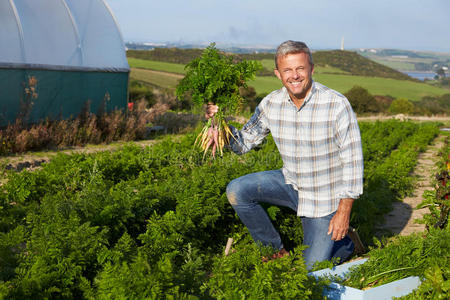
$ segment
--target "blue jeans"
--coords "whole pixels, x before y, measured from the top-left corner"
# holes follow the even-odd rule
[[[281,170],[274,170],[249,174],[238,178],[231,181],[227,187],[227,197],[240,219],[248,229],[255,242],[260,242],[265,246],[271,246],[276,249],[284,248],[279,234],[273,225],[264,209],[260,206],[259,202],[263,202],[275,205],[288,207],[296,212],[298,203],[298,193],[292,186],[285,183]],[[308,269],[312,267],[315,262],[336,258],[340,262],[345,260],[352,254],[354,247],[353,243],[348,236],[337,242],[331,241],[331,235],[327,235],[329,223],[334,213],[326,216],[317,218],[301,217],[304,238],[303,243],[308,246],[303,253],[304,258]]]

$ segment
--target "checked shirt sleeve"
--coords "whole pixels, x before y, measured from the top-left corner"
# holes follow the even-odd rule
[[[234,137],[230,137],[230,146],[231,150],[237,154],[243,154],[249,151],[256,146],[260,144],[270,131],[269,131],[266,118],[263,112],[259,106],[258,106],[250,120],[245,124],[241,131],[232,126],[229,126],[231,130]]]
[[[341,160],[343,168],[343,174],[342,189],[338,196],[340,199],[345,198],[351,198],[356,199],[363,193],[363,159],[362,146],[360,132],[356,117],[348,101],[344,101],[343,109],[338,113],[336,121],[336,139],[338,144],[340,160]]]

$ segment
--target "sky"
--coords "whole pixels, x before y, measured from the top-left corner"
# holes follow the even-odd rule
[[[241,45],[253,45],[275,47],[286,39],[303,41],[312,49],[339,49],[343,37],[345,49],[370,48],[389,48],[409,50],[423,50],[445,52],[450,52],[450,0],[313,0],[309,1],[297,0],[272,1],[266,0],[106,0],[117,20],[125,42],[182,43],[209,43]]]

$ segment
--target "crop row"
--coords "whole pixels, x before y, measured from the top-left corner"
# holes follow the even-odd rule
[[[435,184],[435,188],[424,192],[424,200],[420,207],[429,207],[429,213],[424,215],[422,222],[426,224],[427,231],[406,236],[400,236],[387,240],[378,241],[373,249],[367,253],[369,260],[350,272],[347,279],[342,283],[356,288],[363,289],[384,284],[411,276],[419,276],[422,282],[414,292],[404,297],[406,299],[447,299],[450,292],[450,227],[448,222],[450,186],[450,182],[448,174],[450,170],[450,149],[447,138],[446,142],[440,152],[440,158],[437,164],[437,174],[431,179]]]
[[[256,247],[226,199],[225,188],[231,179],[253,172],[280,168],[282,163],[271,137],[263,145],[243,156],[225,153],[224,158],[203,162],[201,153],[193,149],[194,135],[186,135],[180,140],[174,141],[168,138],[153,146],[144,149],[130,144],[119,151],[90,154],[59,155],[41,169],[31,172],[9,173],[5,184],[0,187],[0,297],[17,299],[30,298],[160,298],[164,297],[237,298],[245,297],[304,298],[320,295],[322,283],[309,278],[301,256],[302,230],[299,218],[286,208],[267,207],[268,212],[288,248],[293,252],[290,257],[263,264],[260,258],[265,250]],[[437,124],[418,124],[407,122],[392,122],[373,125],[361,124],[365,152],[370,159],[365,165],[373,165],[365,176],[365,193],[356,203],[351,222],[359,230],[367,242],[373,234],[373,226],[393,201],[411,189],[411,180],[408,175],[415,163],[417,155],[437,134]],[[222,256],[223,248],[229,236],[235,239],[231,256]],[[378,140],[385,139],[391,141],[379,144]]]

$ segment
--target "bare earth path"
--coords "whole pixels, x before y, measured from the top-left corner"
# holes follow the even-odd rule
[[[146,140],[127,142],[113,142],[110,144],[88,145],[84,147],[74,147],[62,150],[56,150],[37,152],[33,152],[8,156],[0,157],[0,165],[2,169],[13,169],[20,172],[22,169],[32,170],[39,167],[43,163],[49,162],[51,158],[55,156],[59,153],[71,154],[74,153],[92,153],[104,151],[113,151],[121,148],[127,144],[130,143],[143,147],[150,146],[160,141],[156,139],[154,140]],[[0,175],[0,184],[2,179]]]
[[[394,202],[392,211],[385,216],[385,222],[381,227],[377,228],[378,234],[376,235],[381,235],[387,231],[395,235],[408,235],[415,232],[421,232],[425,230],[425,225],[415,223],[415,220],[420,219],[428,212],[428,208],[418,209],[415,208],[422,202],[422,195],[425,190],[433,190],[432,178],[436,163],[438,159],[437,153],[443,146],[445,136],[439,135],[427,149],[427,150],[419,155],[417,164],[412,175],[417,177],[416,187],[413,195],[404,198],[402,202]]]

